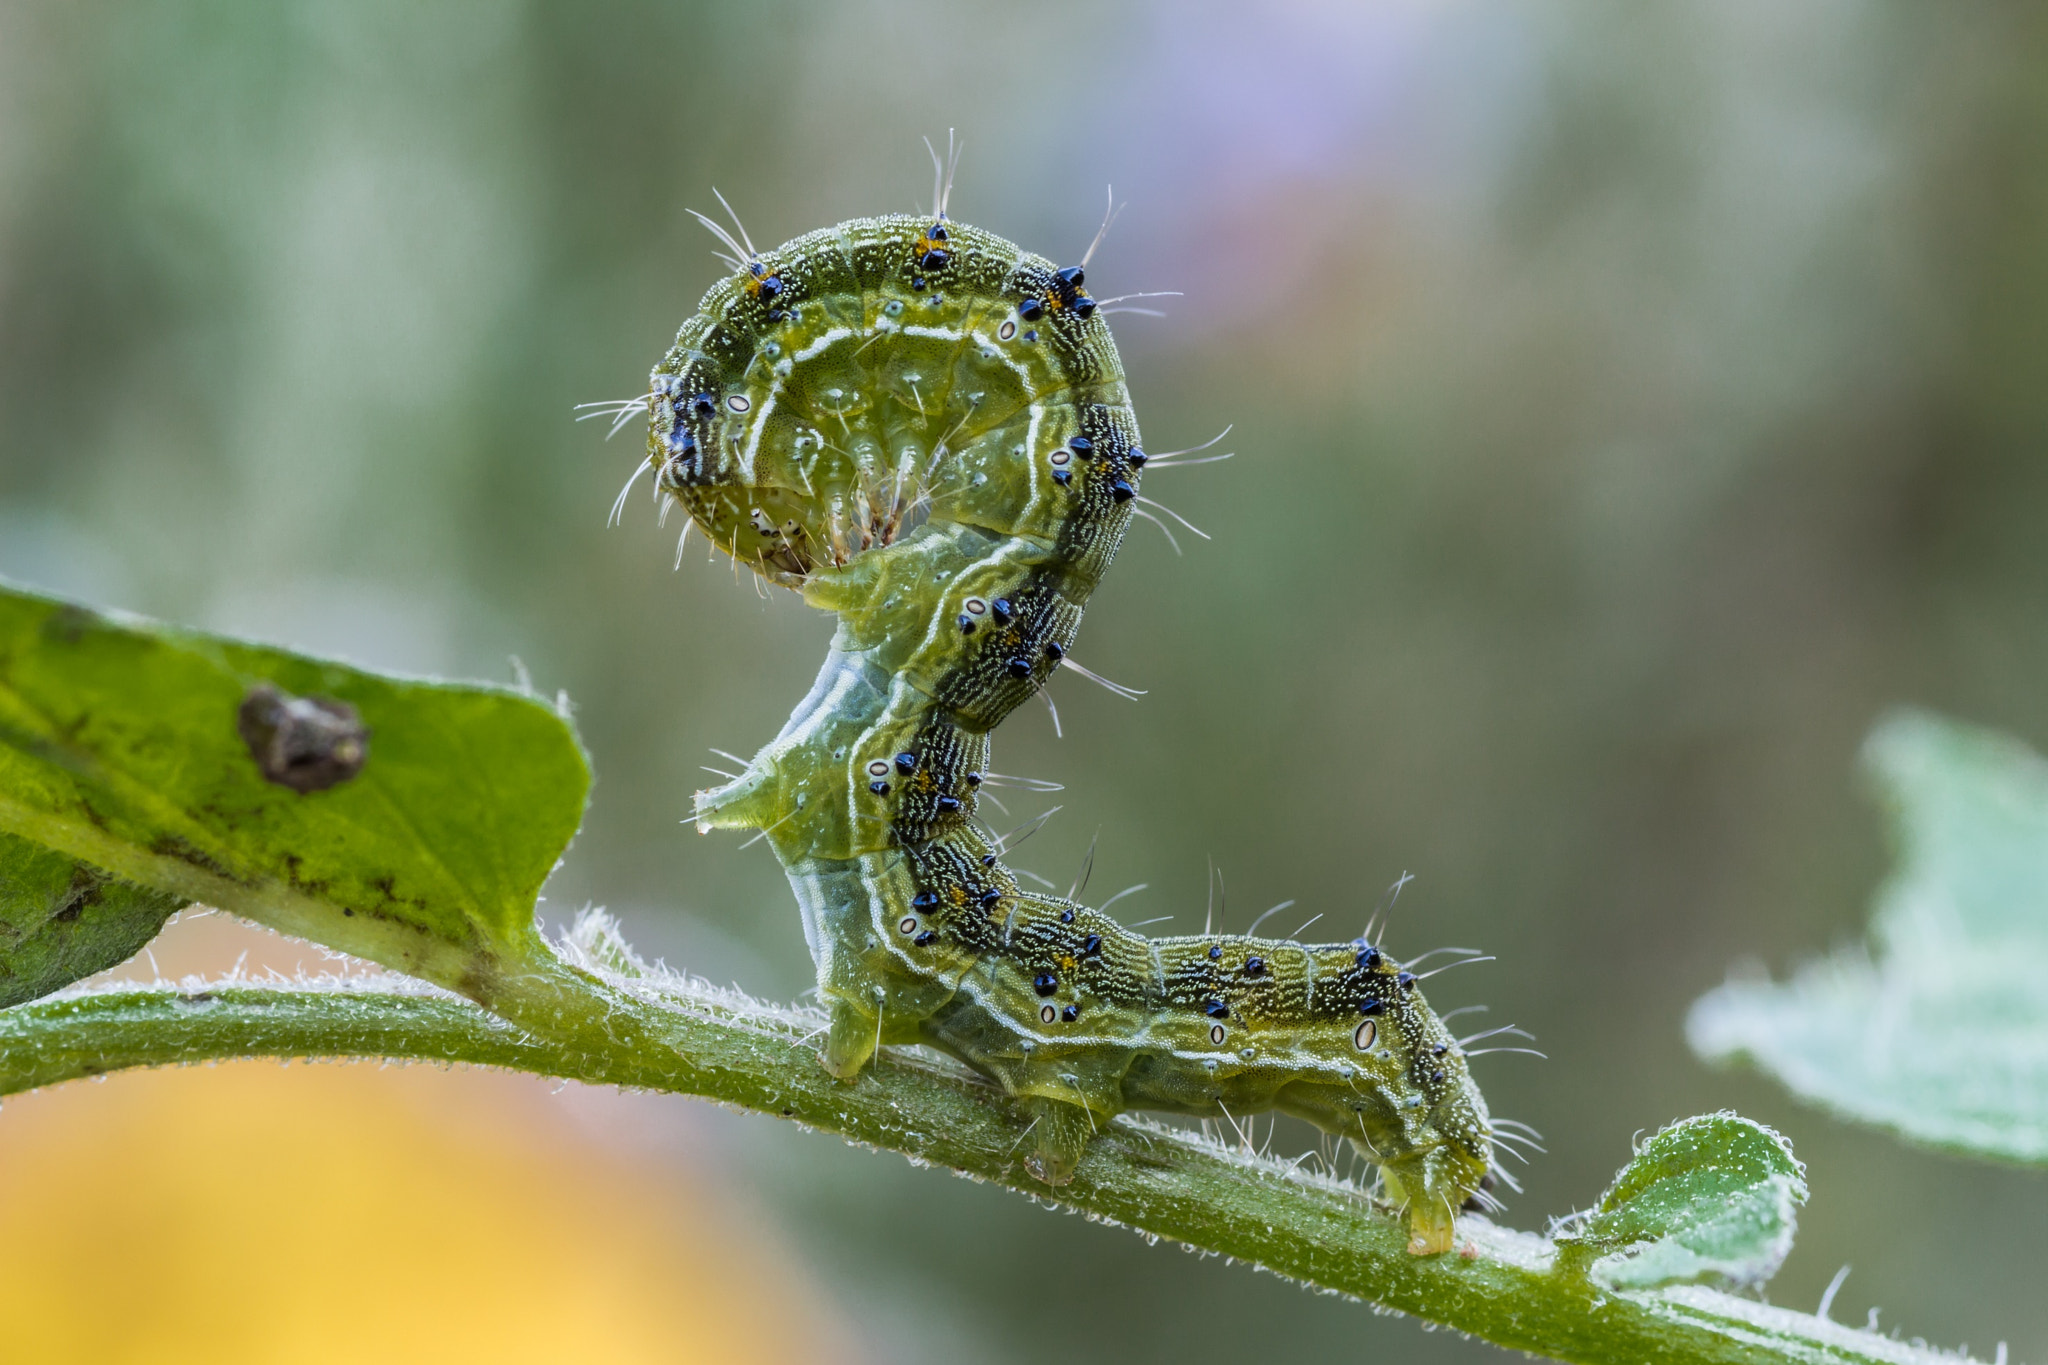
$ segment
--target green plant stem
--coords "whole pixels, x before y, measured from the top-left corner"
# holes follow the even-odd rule
[[[1612,1293],[1585,1279],[1553,1272],[1550,1242],[1468,1219],[1460,1236],[1464,1251],[1431,1258],[1409,1257],[1400,1225],[1350,1187],[1176,1129],[1119,1119],[1090,1149],[1073,1183],[1053,1193],[1022,1170],[1022,1122],[998,1093],[962,1070],[914,1052],[888,1051],[854,1084],[834,1082],[817,1063],[807,1037],[821,1021],[689,984],[595,977],[565,966],[507,984],[508,1013],[551,1022],[544,1040],[464,1001],[380,982],[284,988],[231,983],[204,989],[122,988],[63,996],[0,1012],[0,1094],[123,1069],[238,1057],[382,1057],[474,1063],[584,1081],[692,1094],[801,1123],[1062,1203],[1104,1220],[1260,1265],[1279,1274],[1405,1312],[1508,1347],[1588,1365],[1661,1359],[1713,1362],[1926,1362],[1950,1357],[1816,1318],[1699,1288]]]

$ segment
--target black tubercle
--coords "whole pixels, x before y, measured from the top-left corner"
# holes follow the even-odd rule
[[[907,775],[915,772],[918,766],[918,757],[914,752],[906,751],[897,754],[894,759],[894,764],[900,773]]]
[[[1042,997],[1049,996],[1055,993],[1058,988],[1058,979],[1053,973],[1040,973],[1034,978],[1033,985],[1036,994]]]
[[[1210,999],[1203,1007],[1204,1014],[1215,1019],[1223,1019],[1229,1017],[1230,1011],[1226,1003],[1219,999]]]

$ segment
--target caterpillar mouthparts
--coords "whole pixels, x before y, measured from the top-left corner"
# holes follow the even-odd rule
[[[1457,1214],[1491,1188],[1492,1125],[1463,1053],[1408,972],[1366,940],[1315,945],[1240,936],[1142,937],[1088,906],[1022,889],[974,821],[992,730],[1062,665],[1087,602],[1127,530],[1146,458],[1116,349],[1079,266],[1064,268],[941,213],[856,219],[760,253],[728,237],[736,269],[710,289],[650,378],[647,459],[660,488],[720,550],[839,617],[837,635],[816,681],[781,732],[733,782],[697,795],[698,828],[756,828],[770,841],[794,888],[830,1021],[820,1060],[836,1076],[852,1079],[884,1043],[925,1043],[957,1056],[1019,1098],[1034,1118],[1027,1169],[1050,1185],[1068,1182],[1101,1125],[1127,1108],[1216,1116],[1281,1110],[1353,1142],[1405,1210],[1412,1253],[1449,1250]]]

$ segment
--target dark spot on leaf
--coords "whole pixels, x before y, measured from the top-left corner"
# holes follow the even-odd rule
[[[85,608],[68,604],[61,607],[49,617],[45,624],[44,629],[49,638],[65,644],[77,644],[91,627],[99,623],[97,615]]]
[[[369,733],[352,705],[328,698],[291,696],[269,683],[260,683],[248,692],[238,712],[238,731],[265,780],[301,793],[320,792],[356,777],[367,761]]]

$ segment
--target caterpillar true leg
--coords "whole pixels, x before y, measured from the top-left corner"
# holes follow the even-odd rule
[[[833,1076],[853,1080],[885,1044],[923,1042],[963,1059],[1016,1098],[1032,1118],[1021,1160],[1039,1180],[1066,1183],[1103,1125],[1128,1108],[1247,1119],[1273,1110],[1303,1117],[1376,1163],[1419,1255],[1449,1248],[1458,1211],[1484,1190],[1497,1136],[1458,1043],[1425,1001],[1418,979],[1368,939],[1322,944],[1218,934],[1147,939],[1099,910],[1022,885],[1001,858],[1023,835],[993,839],[975,818],[995,727],[1046,683],[1069,657],[1083,610],[1134,515],[1188,522],[1138,494],[1146,461],[1116,350],[1081,265],[1064,268],[945,216],[953,165],[935,150],[934,214],[857,220],[760,252],[742,228],[702,219],[728,251],[732,274],[712,288],[650,378],[647,467],[714,547],[839,618],[828,659],[781,733],[723,785],[697,795],[698,827],[752,829],[776,851],[797,897],[827,1019],[818,1056]]]

